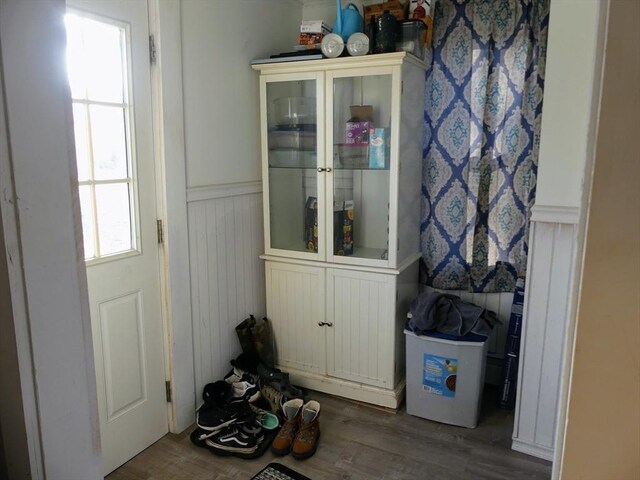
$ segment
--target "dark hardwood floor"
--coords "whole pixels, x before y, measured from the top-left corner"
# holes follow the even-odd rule
[[[310,392],[310,397],[320,402],[322,408],[320,421],[322,436],[316,454],[308,460],[297,461],[290,456],[275,457],[269,450],[259,459],[247,460],[230,457],[219,457],[192,444],[189,439],[191,429],[179,435],[169,434],[108,476],[107,480],[248,479],[273,460],[284,464],[315,480],[330,479],[413,479],[437,480],[462,479],[484,480],[549,479],[551,471],[551,463],[510,450],[513,423],[513,412],[495,408],[496,388],[486,387],[480,423],[475,430],[441,424],[408,415],[403,406],[396,415],[320,393]]]

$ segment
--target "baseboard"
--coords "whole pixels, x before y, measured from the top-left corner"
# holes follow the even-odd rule
[[[292,383],[301,387],[361,402],[392,409],[398,409],[404,397],[406,382],[403,378],[394,389],[387,389],[315,374],[305,372],[288,368],[284,368],[289,374]]]
[[[517,439],[512,439],[512,449],[516,451],[549,461],[553,461],[554,452],[552,448],[547,447],[539,445],[523,442]]]

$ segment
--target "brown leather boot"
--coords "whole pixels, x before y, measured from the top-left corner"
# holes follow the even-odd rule
[[[299,399],[294,399],[286,402],[282,405],[283,412],[285,417],[285,422],[272,443],[271,450],[275,455],[285,455],[289,453],[296,433],[298,432],[303,404],[303,400]]]
[[[293,457],[297,459],[305,459],[311,457],[316,451],[320,435],[319,419],[320,411],[320,404],[316,401],[311,400],[304,405],[301,412],[299,429],[293,441],[291,452]]]

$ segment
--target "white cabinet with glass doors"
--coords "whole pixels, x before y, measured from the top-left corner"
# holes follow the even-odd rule
[[[264,208],[265,253],[262,257],[267,261],[267,314],[274,326],[279,366],[291,373],[292,379],[303,386],[396,409],[403,392],[403,323],[410,300],[417,295],[417,262],[419,258],[420,184],[422,175],[424,63],[404,52],[369,56],[254,65],[260,72],[261,131]]]

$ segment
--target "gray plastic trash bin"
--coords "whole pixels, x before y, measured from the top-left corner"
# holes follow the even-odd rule
[[[426,336],[418,336],[405,329],[406,343],[406,370],[407,413],[416,416],[440,422],[471,428],[476,427],[480,410],[484,380],[488,342],[455,341]]]

